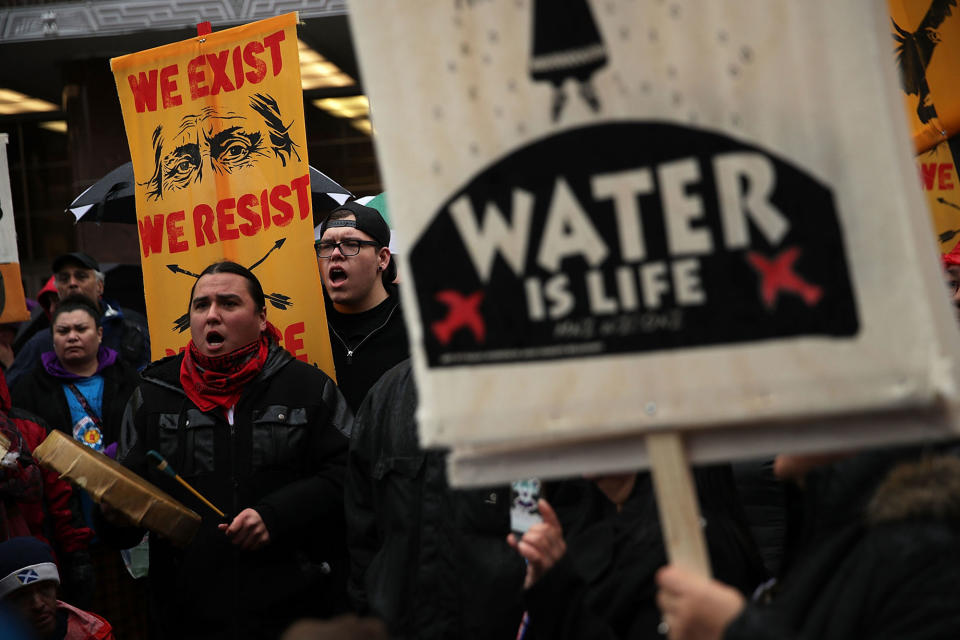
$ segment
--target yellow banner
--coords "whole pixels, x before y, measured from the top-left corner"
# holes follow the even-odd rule
[[[136,204],[148,318],[154,359],[178,352],[189,342],[188,297],[198,275],[207,265],[225,258],[250,268],[259,279],[268,298],[268,319],[280,330],[284,346],[300,360],[315,364],[334,376],[319,276],[314,257],[310,183],[300,81],[295,12],[111,60],[123,112],[136,182]]]
[[[960,183],[950,146],[950,141],[945,141],[925,153],[918,155],[916,159],[920,181],[928,202],[941,253],[949,253],[960,241]]]
[[[26,305],[25,296],[21,280],[21,273],[19,263],[0,264],[0,324],[25,321],[31,317]]]
[[[915,147],[918,153],[927,151],[940,142],[960,132],[960,81],[957,70],[960,63],[960,9],[955,0],[888,0],[891,22],[890,27],[894,52]]]

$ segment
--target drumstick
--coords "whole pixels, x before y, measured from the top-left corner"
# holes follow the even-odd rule
[[[215,506],[175,472],[162,455],[154,450],[149,450],[146,455],[156,462],[157,469],[171,476],[190,492],[221,517],[226,518],[225,514]]]

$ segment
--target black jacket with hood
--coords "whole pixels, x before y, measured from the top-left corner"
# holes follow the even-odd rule
[[[343,478],[352,419],[348,407],[333,382],[320,370],[300,362],[272,343],[263,370],[245,389],[235,408],[232,427],[220,409],[202,413],[185,395],[179,377],[183,354],[162,359],[141,372],[143,381],[131,399],[124,417],[119,457],[122,463],[199,513],[203,520],[197,535],[185,549],[177,549],[165,539],[151,534],[149,584],[151,596],[151,624],[162,638],[275,638],[291,622],[301,616],[324,617],[345,609],[346,554],[343,509]],[[270,543],[257,551],[241,551],[216,526],[224,521],[168,476],[157,471],[144,455],[151,449],[157,450],[184,479],[227,514],[227,522],[246,507],[256,509],[270,533]],[[109,525],[101,519],[97,532],[120,548],[137,542],[141,532]]]

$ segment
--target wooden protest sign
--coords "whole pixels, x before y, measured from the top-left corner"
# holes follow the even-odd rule
[[[7,154],[8,135],[0,132],[0,323],[20,322],[29,319],[30,315],[27,309],[21,276],[18,253]]]
[[[350,17],[377,134],[377,148],[396,227],[404,239],[402,291],[419,394],[420,443],[451,448],[450,480],[457,485],[646,467],[657,448],[694,461],[726,460],[778,452],[856,447],[952,434],[960,337],[946,302],[932,235],[919,187],[894,64],[887,7],[870,2],[720,0],[705,6],[652,1],[412,0],[395,2],[388,16],[375,0],[354,0]],[[680,440],[644,441],[655,432]]]
[[[212,262],[226,258],[250,268],[260,280],[267,295],[268,317],[283,335],[283,346],[299,359],[319,366],[334,375],[320,283],[314,255],[310,188],[296,30],[297,14],[288,14],[110,60],[120,97],[136,181],[136,201],[147,310],[154,358],[178,352],[187,343],[189,293],[200,271]]]

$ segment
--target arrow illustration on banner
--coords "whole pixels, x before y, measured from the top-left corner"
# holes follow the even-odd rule
[[[270,294],[265,294],[265,299],[271,303],[271,305],[278,309],[285,310],[294,304],[290,301],[290,297],[279,293],[272,293]]]
[[[174,322],[174,329],[180,333],[184,332],[189,326],[190,322],[189,313],[186,313],[177,318]]]
[[[196,279],[199,279],[199,275],[181,268],[176,264],[172,264],[170,265],[166,265],[168,269],[170,269],[174,274],[178,273],[182,273],[191,276]]]
[[[270,249],[264,256],[249,267],[249,270],[252,271],[258,266],[265,261],[270,254],[274,251],[282,247],[285,242],[286,238],[281,238],[275,242],[275,243]]]
[[[960,209],[960,205],[958,205],[949,201],[942,197],[937,197],[937,201],[948,206],[958,209]]]
[[[942,232],[939,236],[939,242],[944,243],[949,241],[955,237],[960,232],[960,228],[956,230],[949,230]]]

